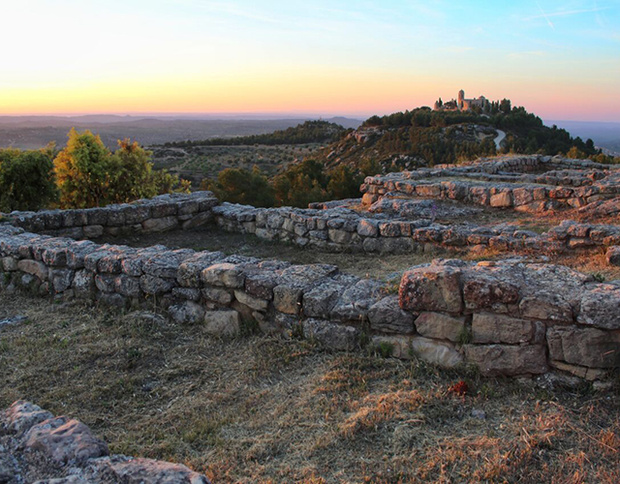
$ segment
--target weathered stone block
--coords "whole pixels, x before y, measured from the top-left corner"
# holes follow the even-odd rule
[[[540,344],[544,342],[545,329],[543,323],[513,318],[508,316],[488,313],[475,313],[473,317],[472,325],[473,343],[503,343],[507,344],[534,343]]]
[[[36,276],[39,280],[44,281],[48,279],[48,268],[41,262],[33,260],[27,259],[23,259],[18,262],[17,266],[19,271]]]
[[[125,296],[132,297],[140,297],[142,294],[140,287],[140,279],[137,277],[132,277],[124,274],[115,277],[114,282],[114,288],[116,292]]]
[[[507,190],[491,195],[489,203],[490,207],[504,208],[508,208],[513,205],[512,194],[511,190]]]
[[[612,246],[607,249],[606,255],[606,259],[609,265],[616,266],[620,266],[620,246]]]
[[[265,311],[268,307],[268,301],[261,299],[253,297],[243,291],[239,290],[235,290],[234,293],[235,297],[240,303],[245,305],[257,311]]]
[[[146,274],[140,277],[140,287],[145,294],[156,295],[160,295],[169,292],[175,285],[175,281],[172,279],[166,279]]]
[[[204,298],[209,301],[225,306],[229,305],[233,300],[233,295],[231,291],[226,289],[210,287],[204,287],[201,291]]]
[[[396,336],[376,335],[372,337],[371,342],[372,347],[379,348],[387,344],[391,351],[390,356],[401,359],[411,359],[414,353],[411,347],[411,337],[405,336]]]
[[[542,345],[506,345],[495,344],[491,345],[465,345],[464,348],[467,362],[474,364],[478,367],[483,375],[488,376],[512,376],[541,374],[546,373],[548,369],[546,357],[546,348]]]
[[[206,284],[217,286],[222,286],[237,289],[244,288],[245,276],[242,271],[237,265],[230,263],[219,263],[206,268],[201,273],[201,279]]]
[[[205,309],[200,305],[194,302],[187,301],[182,303],[169,306],[167,310],[173,321],[179,324],[195,324],[204,321],[205,313]]]
[[[465,330],[465,317],[453,317],[445,314],[433,312],[424,312],[419,315],[415,321],[415,326],[419,334],[428,338],[448,340],[454,342],[458,342],[462,337]]]
[[[217,311],[206,311],[204,317],[205,325],[205,329],[207,333],[217,336],[234,336],[240,332],[240,314],[233,310],[219,310]]]
[[[72,282],[72,286],[75,292],[76,296],[83,298],[89,298],[93,296],[95,291],[94,274],[87,270],[80,270],[76,272]]]
[[[74,271],[67,269],[49,269],[49,277],[51,281],[54,292],[57,293],[63,292],[70,288],[73,280],[74,275]]]
[[[143,231],[147,233],[156,232],[161,232],[169,230],[176,228],[180,224],[176,216],[168,216],[170,217],[152,218],[144,221],[142,224]]]
[[[89,238],[97,238],[103,235],[104,231],[104,229],[103,225],[88,225],[83,227],[83,231],[84,237]]]
[[[95,437],[87,426],[76,420],[71,420],[64,417],[57,417],[42,422],[33,426],[26,434],[24,438],[24,444],[25,448],[39,451],[52,460],[60,464],[83,464],[89,459],[109,455],[107,444]]]
[[[453,368],[463,363],[463,356],[458,352],[454,346],[449,343],[444,342],[440,342],[436,340],[422,337],[413,337],[411,343],[412,352],[423,361],[446,368]]]
[[[614,330],[620,329],[620,286],[609,284],[601,284],[586,291],[583,295],[581,301],[580,310],[577,317],[577,321],[583,324],[603,329]]]
[[[303,292],[301,288],[296,286],[282,285],[278,285],[273,289],[274,294],[273,303],[276,310],[286,314],[296,315],[300,313],[302,297]]]
[[[359,342],[360,330],[354,327],[342,325],[323,320],[315,319],[307,319],[302,322],[303,333],[305,337],[314,339],[324,346],[333,349],[351,351],[359,346]]]
[[[547,329],[547,338],[550,356],[551,360],[557,360],[585,367],[604,368],[620,367],[620,336],[610,332],[592,328],[580,328],[572,326],[553,326]]]
[[[541,292],[535,296],[524,297],[519,304],[519,308],[523,317],[534,319],[554,321],[569,322],[573,322],[573,311],[570,303],[563,299],[561,295],[545,293]]]
[[[389,333],[409,334],[414,332],[413,318],[412,314],[404,311],[400,308],[399,303],[398,296],[394,295],[385,297],[370,307],[368,311],[368,319],[372,330]]]
[[[400,284],[399,295],[400,307],[405,310],[414,312],[433,311],[456,313],[460,313],[463,307],[463,302],[460,285],[461,269],[448,266],[428,266],[411,269],[404,274]]]
[[[474,310],[492,307],[497,304],[514,304],[518,302],[519,298],[519,288],[513,284],[485,275],[474,273],[465,280],[463,287],[464,302],[467,309]]]

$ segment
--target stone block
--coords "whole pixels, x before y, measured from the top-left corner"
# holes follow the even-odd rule
[[[558,294],[553,294],[541,292],[534,296],[524,297],[519,304],[519,309],[523,317],[545,321],[550,321],[573,322],[573,311],[571,305]]]
[[[51,281],[52,287],[55,293],[60,293],[65,291],[70,288],[73,280],[74,275],[74,271],[67,269],[50,269],[49,273],[49,277]]]
[[[200,305],[191,301],[186,301],[182,303],[169,306],[167,310],[173,321],[179,324],[196,324],[204,321],[205,313],[205,309]]]
[[[512,207],[513,203],[512,197],[512,193],[509,189],[501,192],[494,194],[490,196],[489,204],[491,207],[502,208],[507,208]]]
[[[253,297],[245,292],[240,290],[235,290],[234,293],[236,300],[245,305],[257,311],[263,311],[267,310],[269,302],[265,300]]]
[[[237,265],[230,263],[218,263],[204,269],[201,273],[201,280],[206,284],[210,285],[227,287],[237,289],[244,288],[245,276],[242,271]]]
[[[299,287],[294,285],[291,286],[287,285],[278,285],[273,290],[274,294],[273,303],[276,310],[286,314],[297,315],[300,313],[303,290]]]
[[[206,311],[204,317],[205,325],[205,329],[207,333],[217,336],[232,336],[237,335],[240,331],[240,318],[239,313],[233,310],[219,310],[217,311]]]
[[[150,295],[160,295],[171,291],[171,290],[175,285],[176,281],[172,279],[166,279],[146,274],[140,277],[140,287],[143,292]]]
[[[391,350],[390,356],[401,359],[411,359],[413,356],[413,352],[411,346],[411,337],[405,336],[398,336],[394,335],[390,336],[384,335],[376,335],[372,337],[371,342],[372,347],[379,348],[384,345],[388,345]]]
[[[130,297],[140,297],[142,293],[140,286],[140,280],[138,277],[134,277],[122,274],[114,278],[114,288],[116,292],[125,296]]]
[[[402,277],[399,290],[400,306],[404,310],[416,312],[431,311],[455,313],[460,313],[463,307],[463,300],[460,285],[461,269],[448,266],[428,266],[415,268],[406,272]]]
[[[607,249],[606,255],[606,259],[609,265],[616,266],[620,266],[620,246],[612,246]]]
[[[42,422],[33,426],[24,437],[24,448],[39,451],[56,463],[73,465],[86,463],[89,459],[109,455],[107,444],[95,437],[87,426],[78,421],[64,417],[56,417]]]
[[[231,291],[226,289],[220,288],[210,287],[206,287],[201,290],[201,292],[205,300],[213,302],[220,305],[225,306],[229,305],[233,300],[233,295]]]
[[[168,216],[170,217],[152,218],[144,221],[142,224],[143,231],[147,233],[168,231],[178,227],[179,222],[176,216]]]
[[[464,348],[467,362],[476,365],[484,376],[516,376],[542,374],[548,371],[546,356],[546,348],[542,345],[509,345],[493,344],[491,345],[465,345]]]
[[[573,326],[553,326],[547,329],[547,337],[550,359],[558,361],[563,361],[570,364],[593,368],[609,368],[620,367],[620,336],[610,332],[592,328],[581,328]]]
[[[463,291],[465,307],[470,310],[476,310],[484,308],[490,308],[498,304],[516,304],[519,300],[519,289],[517,286],[490,276],[475,273],[468,276],[463,285]]]
[[[477,313],[473,315],[472,327],[473,343],[477,344],[484,343],[501,343],[510,344],[533,343],[539,344],[544,342],[545,329],[543,324],[539,322],[524,320],[502,315],[487,313]]]
[[[302,322],[302,325],[304,337],[313,339],[319,342],[322,346],[333,349],[351,351],[359,347],[360,329],[350,326],[342,325],[328,321],[310,318]]]
[[[37,261],[29,259],[23,259],[18,262],[17,267],[19,271],[35,276],[42,281],[46,281],[48,278],[48,269],[44,263]]]
[[[455,317],[440,313],[432,312],[423,312],[415,319],[415,327],[419,334],[428,338],[447,340],[454,342],[458,342],[462,337],[465,330],[465,317]]]
[[[358,223],[357,229],[357,233],[361,236],[368,237],[377,237],[379,234],[378,224],[376,221],[368,219],[361,219]]]
[[[394,295],[385,297],[370,307],[368,311],[368,319],[372,330],[388,333],[409,334],[414,332],[413,318],[412,314],[404,311],[400,308],[399,303],[398,296]]]
[[[598,328],[610,330],[616,330],[620,329],[620,287],[612,284],[599,284],[584,292],[581,299],[580,310],[577,317],[579,323]]]
[[[426,362],[445,368],[453,368],[463,363],[463,356],[458,352],[454,346],[449,343],[437,341],[437,340],[417,336],[412,338],[411,343],[411,350],[416,356]]]

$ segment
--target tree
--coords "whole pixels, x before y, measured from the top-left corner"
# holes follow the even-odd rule
[[[119,148],[111,158],[110,189],[109,197],[116,203],[121,203],[142,198],[154,197],[158,192],[158,180],[153,174],[153,165],[150,161],[151,152],[144,150],[137,142],[127,139],[118,141]]]
[[[57,193],[53,173],[53,145],[49,145],[45,149],[33,151],[23,151],[12,149],[0,150],[0,210],[8,212],[15,210],[37,210],[44,207],[56,198]]]
[[[274,190],[269,184],[267,179],[255,165],[252,171],[234,168],[228,168],[220,172],[216,182],[207,184],[208,188],[212,190],[220,200],[234,203],[247,204],[259,207],[268,207],[273,206],[275,201],[274,194]]]
[[[57,156],[54,161],[54,168],[60,195],[60,202],[63,207],[81,208],[105,205],[110,202],[110,175],[114,166],[111,154],[99,137],[87,130],[80,134],[73,127],[68,135],[68,144]]]
[[[327,190],[331,199],[339,200],[337,199],[355,198],[360,197],[360,185],[362,184],[364,177],[360,173],[353,170],[345,165],[340,165],[329,172],[330,179],[327,186]]]
[[[69,139],[66,148],[61,151],[54,161],[54,166],[62,207],[81,208],[105,205],[111,203],[123,203],[142,198],[151,197],[159,193],[168,193],[172,191],[189,191],[190,183],[164,171],[153,170],[153,165],[150,161],[151,153],[143,149],[137,142],[126,139],[118,142],[119,147],[113,155],[98,137],[89,131],[79,133],[73,128],[68,135]]]

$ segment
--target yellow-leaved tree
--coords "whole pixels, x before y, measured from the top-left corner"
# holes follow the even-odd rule
[[[68,208],[82,208],[106,205],[112,203],[123,203],[142,198],[147,198],[163,193],[174,191],[189,191],[189,183],[164,171],[154,170],[150,160],[151,152],[144,150],[137,142],[126,139],[118,142],[119,148],[112,154],[98,136],[87,130],[81,133],[72,128],[68,135],[69,139],[67,145],[57,156],[53,162],[60,195],[61,206]]]

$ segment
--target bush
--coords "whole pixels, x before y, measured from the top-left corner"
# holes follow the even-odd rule
[[[205,187],[212,190],[220,200],[235,203],[252,205],[258,207],[269,207],[274,205],[274,190],[269,184],[267,178],[261,173],[259,169],[255,166],[252,171],[234,168],[228,168],[220,172],[216,182],[208,182]]]
[[[189,191],[189,182],[163,171],[154,171],[150,160],[151,152],[144,150],[136,141],[132,142],[128,139],[119,142],[119,149],[112,154],[98,136],[88,131],[79,133],[73,128],[69,133],[67,146],[58,155],[54,161],[54,165],[60,196],[61,206],[69,208],[82,208],[105,205],[111,203],[123,203],[138,199],[151,197],[159,193],[167,193],[173,191]]]
[[[15,210],[37,210],[45,206],[56,198],[57,193],[53,175],[53,144],[44,149],[36,151],[24,151],[12,149],[0,150],[0,211],[9,212]]]

